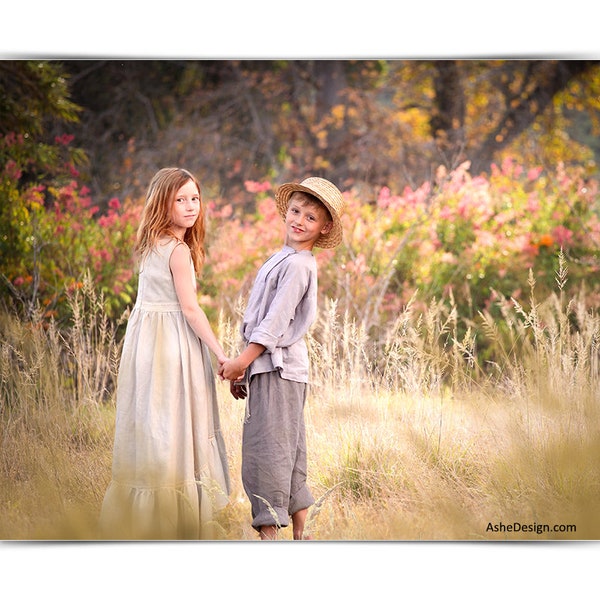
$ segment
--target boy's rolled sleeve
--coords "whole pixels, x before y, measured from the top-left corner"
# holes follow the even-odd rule
[[[287,268],[281,275],[276,292],[271,301],[267,312],[254,329],[248,341],[263,345],[269,352],[274,353],[276,347],[286,346],[292,344],[304,335],[308,326],[304,330],[302,315],[297,315],[298,307],[302,305],[309,286],[309,272],[305,269]],[[299,320],[298,327],[291,327],[297,316]]]

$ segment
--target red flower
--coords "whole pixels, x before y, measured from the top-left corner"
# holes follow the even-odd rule
[[[55,137],[55,143],[66,146],[70,144],[73,140],[74,139],[74,135],[67,134],[63,134],[63,135]]]
[[[268,180],[262,183],[254,181],[245,181],[245,187],[248,192],[253,193],[257,193],[269,191],[271,188],[271,184]]]
[[[553,231],[554,237],[557,243],[562,247],[570,245],[572,241],[573,236],[573,232],[561,225],[555,227]]]

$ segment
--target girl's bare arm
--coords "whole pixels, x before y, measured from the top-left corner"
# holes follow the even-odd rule
[[[173,278],[176,293],[184,315],[186,319],[198,337],[204,341],[217,358],[221,365],[228,359],[216,337],[204,312],[198,303],[196,292],[190,270],[191,269],[190,254],[188,247],[180,243],[172,252],[169,263]]]

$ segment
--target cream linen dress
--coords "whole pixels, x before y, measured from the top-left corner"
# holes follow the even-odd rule
[[[106,492],[100,517],[102,535],[111,539],[197,539],[213,537],[214,513],[227,504],[230,485],[224,441],[220,429],[214,374],[208,348],[196,335],[185,319],[178,301],[169,265],[171,253],[180,241],[170,239],[159,244],[143,263],[140,272],[137,300],[128,322],[123,348],[118,379],[112,479]],[[190,276],[195,281],[193,266],[190,260]]]

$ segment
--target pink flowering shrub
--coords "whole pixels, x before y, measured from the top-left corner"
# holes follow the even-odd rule
[[[556,290],[555,279],[559,252],[562,248],[570,265],[570,284],[576,287],[599,269],[598,250],[600,245],[597,182],[585,181],[576,169],[568,173],[561,165],[555,174],[543,174],[538,168],[527,172],[507,160],[503,165],[495,168],[489,178],[469,175],[467,163],[451,173],[439,173],[434,191],[426,184],[416,191],[408,190],[396,197],[383,188],[371,212],[360,211],[355,215],[365,223],[355,222],[350,231],[354,237],[358,229],[368,231],[372,238],[371,245],[360,239],[347,238],[352,252],[357,254],[378,243],[379,249],[367,257],[371,274],[381,273],[390,278],[387,292],[404,300],[417,290],[422,300],[453,297],[463,317],[472,317],[498,297],[519,297],[526,288],[530,269],[542,294]],[[390,260],[394,273],[390,273]]]
[[[135,279],[132,262],[132,246],[139,219],[140,208],[134,205],[122,207],[118,199],[111,199],[106,214],[99,214],[99,208],[93,204],[86,187],[80,187],[76,179],[58,187],[35,184],[19,185],[20,174],[7,164],[0,180],[0,188],[5,191],[7,201],[0,222],[0,235],[4,241],[1,268],[4,283],[3,296],[8,297],[27,313],[42,308],[46,317],[63,318],[66,310],[65,294],[82,285],[82,281],[88,272],[99,293],[104,294],[108,315],[118,317],[135,296]]]
[[[555,173],[544,173],[540,168],[526,169],[508,160],[494,168],[489,177],[471,175],[465,163],[449,174],[440,169],[435,182],[397,194],[384,187],[375,198],[358,197],[353,191],[345,192],[347,210],[343,217],[345,242],[335,250],[316,250],[321,297],[337,300],[339,310],[369,327],[384,327],[416,293],[416,304],[425,307],[432,299],[452,301],[462,319],[475,319],[479,310],[492,310],[497,303],[527,295],[530,270],[536,281],[536,290],[543,295],[556,291],[556,272],[561,248],[569,265],[569,286],[576,288],[586,281],[591,305],[597,301],[598,285],[592,277],[599,269],[600,230],[597,182],[585,180],[580,169],[559,166]],[[218,202],[212,205],[208,223],[211,229],[207,275],[214,291],[213,304],[229,312],[240,292],[247,290],[258,267],[266,257],[278,249],[284,239],[281,219],[275,210],[271,185],[249,183],[246,189],[257,191],[256,213],[235,216],[230,204],[217,210]]]
[[[100,214],[97,206],[92,204],[87,187],[78,188],[77,182],[73,181],[61,189],[50,189],[45,216],[50,218],[44,221],[45,229],[41,229],[42,236],[52,240],[50,247],[55,249],[45,262],[46,266],[59,275],[63,285],[69,290],[80,285],[84,274],[88,271],[98,292],[104,296],[109,316],[117,317],[135,298],[135,287],[136,281],[132,259],[133,246],[142,206],[131,204],[123,207],[117,198],[110,199],[106,212]]]
[[[397,193],[385,187],[366,197],[353,189],[344,192],[347,208],[343,216],[344,240],[339,248],[314,250],[319,266],[320,305],[325,309],[327,300],[335,301],[338,312],[360,323],[374,336],[387,327],[410,300],[415,310],[424,309],[435,299],[453,307],[460,321],[474,325],[481,310],[496,311],[512,297],[527,303],[531,271],[539,296],[555,291],[559,252],[564,252],[569,269],[568,286],[576,290],[585,282],[589,307],[597,307],[600,301],[598,281],[600,236],[598,182],[584,178],[583,169],[559,165],[555,172],[525,167],[508,160],[494,167],[489,176],[470,174],[468,162],[449,173],[440,168],[434,181]],[[137,283],[132,254],[143,199],[123,203],[114,197],[101,212],[73,170],[71,178],[53,186],[23,182],[21,161],[14,152],[0,169],[0,190],[5,200],[0,209],[0,271],[6,284],[2,293],[22,302],[39,302],[51,316],[64,315],[63,295],[79,286],[87,272],[105,299],[109,315],[116,319],[134,302]],[[251,207],[236,198],[205,198],[207,234],[206,242],[207,260],[200,278],[199,300],[212,319],[219,313],[236,321],[258,268],[284,241],[283,223],[274,203],[275,186],[270,181],[248,182],[245,189],[256,197]],[[6,138],[0,142],[17,144],[18,140]]]

